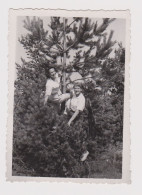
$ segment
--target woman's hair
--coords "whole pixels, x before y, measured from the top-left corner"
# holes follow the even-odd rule
[[[74,81],[74,88],[77,87],[81,88],[82,90],[82,84],[80,83],[75,83]]]
[[[56,70],[54,71],[57,72],[56,68],[53,66],[51,66],[45,70],[46,72],[46,73],[47,78],[50,78],[50,70],[52,69]]]

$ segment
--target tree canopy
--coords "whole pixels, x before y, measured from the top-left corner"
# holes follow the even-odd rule
[[[117,178],[121,177],[122,169],[122,159],[115,162],[113,154],[120,150],[122,153],[123,129],[123,112],[124,82],[125,49],[120,42],[119,47],[114,51],[115,55],[113,59],[108,56],[112,51],[113,47],[116,42],[112,41],[113,31],[108,34],[106,30],[115,19],[105,18],[101,19],[101,22],[93,22],[91,18],[81,18],[75,17],[71,18],[51,17],[50,22],[46,24],[48,28],[44,26],[42,18],[36,17],[27,17],[23,22],[24,27],[27,31],[26,35],[22,35],[19,39],[27,54],[29,60],[21,58],[21,64],[16,64],[17,70],[17,77],[15,81],[14,106],[14,122],[13,145],[13,174],[34,176],[65,177],[102,177]],[[63,115],[59,116],[50,103],[44,108],[43,101],[46,81],[47,79],[47,70],[50,66],[54,66],[59,71],[63,71],[63,73],[78,72],[85,81],[83,92],[86,98],[90,98],[91,111],[85,110],[81,119],[76,122],[73,126],[67,128],[67,122]],[[90,154],[86,164],[81,164],[79,158],[84,147],[82,143],[87,137]],[[95,121],[94,123],[95,131],[93,135],[89,132],[89,124],[92,124],[91,121]],[[56,131],[52,130],[56,122],[58,126]],[[91,76],[92,80],[84,79]]]

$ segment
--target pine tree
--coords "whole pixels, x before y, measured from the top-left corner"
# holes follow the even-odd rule
[[[110,60],[109,55],[115,42],[112,41],[113,32],[111,31],[109,35],[106,32],[108,25],[115,20],[107,18],[103,19],[101,24],[93,23],[91,19],[87,18],[71,18],[71,19],[56,17],[51,17],[51,21],[49,25],[50,30],[45,30],[42,19],[34,17],[31,20],[28,16],[24,22],[24,27],[29,31],[26,35],[18,39],[25,49],[28,57],[27,61],[21,58],[21,65],[17,64],[17,78],[15,82],[14,107],[14,120],[13,163],[13,170],[17,169],[17,161],[22,166],[26,167],[26,171],[17,174],[24,175],[62,177],[84,177],[89,174],[85,164],[80,164],[80,157],[85,146],[84,143],[88,140],[88,147],[90,151],[90,161],[95,160],[109,145],[108,143],[116,144],[118,142],[122,142],[123,106],[124,77],[125,50],[120,43],[118,48],[115,52],[115,58]],[[66,72],[78,71],[85,79],[89,73],[96,83],[90,82],[86,82],[83,87],[86,98],[89,98],[92,114],[88,125],[87,109],[81,118],[75,122],[73,126],[67,128],[67,119],[57,114],[52,104],[50,104],[46,107],[43,106],[43,102],[45,87],[47,70],[51,65],[56,67],[57,70],[63,71],[64,76],[63,87],[65,93],[65,88]],[[95,117],[95,133],[90,137],[89,126]],[[73,51],[75,53],[74,57],[70,56]],[[53,128],[56,125],[58,127],[55,131]],[[67,62],[71,57],[71,62]],[[57,62],[60,57],[60,63]],[[95,140],[91,138],[95,136]]]
[[[51,22],[49,26],[51,31],[50,33],[44,30],[43,25],[43,20],[34,17],[32,21],[28,16],[24,22],[24,27],[30,32],[26,36],[21,38],[20,41],[26,50],[27,54],[32,61],[37,64],[44,67],[46,70],[51,64],[55,65],[57,69],[62,69],[65,75],[65,69],[72,71],[74,67],[77,71],[81,68],[85,68],[89,71],[96,67],[98,65],[98,61],[106,58],[112,51],[112,46],[116,43],[111,40],[113,35],[113,31],[111,31],[107,39],[107,34],[105,31],[110,23],[114,21],[114,19],[105,18],[99,26],[97,22],[95,24],[88,18],[73,18],[71,22],[65,18],[55,17],[51,17]],[[66,58],[70,58],[70,53],[73,49],[75,52],[75,56],[73,60],[66,67]],[[57,58],[61,58],[61,64],[57,65]],[[81,52],[87,47],[87,51]],[[65,88],[65,77],[63,84]]]

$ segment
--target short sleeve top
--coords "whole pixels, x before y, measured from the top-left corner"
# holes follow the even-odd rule
[[[51,95],[55,95],[61,93],[60,88],[60,78],[57,76],[59,75],[57,75],[55,80],[49,79],[47,80],[46,85],[46,95],[50,96]]]
[[[70,109],[75,112],[76,110],[83,111],[85,107],[85,98],[82,93],[77,97],[73,97],[70,101]]]

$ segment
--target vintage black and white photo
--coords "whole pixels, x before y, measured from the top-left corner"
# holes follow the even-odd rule
[[[10,113],[8,129],[9,137],[10,141],[7,150],[11,164],[10,168],[11,177],[22,178],[55,178],[92,179],[101,179],[121,181],[125,176],[125,180],[129,181],[129,95],[128,91],[129,85],[128,77],[129,55],[129,12],[125,11],[105,12],[106,11],[90,12],[82,12],[42,10],[20,10],[10,12],[14,19],[10,21],[9,50],[9,74],[11,83],[9,83],[10,98],[9,102],[10,106]]]

